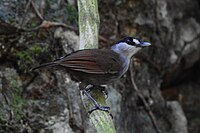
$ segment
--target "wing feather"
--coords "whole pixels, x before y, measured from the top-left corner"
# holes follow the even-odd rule
[[[63,66],[75,71],[79,71],[88,73],[97,74],[106,74],[110,73],[111,74],[115,74],[119,72],[120,68],[121,67],[118,67],[120,62],[116,62],[119,60],[114,60],[111,58],[118,58],[118,55],[115,53],[110,52],[112,51],[107,50],[95,49],[91,50],[81,50],[68,55],[63,58],[62,58],[59,60],[57,62],[58,65]],[[102,56],[102,58],[99,58],[97,57]],[[112,55],[109,54],[114,54]]]
[[[73,70],[80,71],[88,73],[104,74],[107,73],[99,67],[97,63],[92,61],[83,60],[79,61],[81,60],[72,60],[74,61],[70,60],[72,61],[64,61],[66,62],[59,65],[67,67]]]

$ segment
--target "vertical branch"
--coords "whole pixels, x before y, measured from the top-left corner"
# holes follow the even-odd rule
[[[99,18],[98,7],[97,0],[78,0],[78,5],[79,21],[80,45],[79,49],[97,48],[98,48],[98,41],[99,25],[100,21]]]
[[[147,112],[149,116],[152,121],[152,123],[157,133],[161,133],[161,132],[158,126],[154,115],[153,114],[153,113],[150,107],[146,101],[143,95],[140,93],[138,88],[136,84],[134,79],[133,64],[133,60],[131,60],[130,67],[129,71],[130,69],[131,80],[133,87],[138,96],[142,101],[144,105],[145,109]]]
[[[80,44],[79,49],[87,49],[98,48],[98,40],[99,24],[100,22],[99,17],[97,0],[78,0],[78,4],[79,22],[79,28]],[[108,113],[104,111],[96,110],[89,115],[90,122],[94,127],[96,129],[97,133],[116,133],[114,126],[113,121],[109,113]],[[90,93],[96,100],[100,105],[104,106],[108,106],[106,102],[106,100],[105,96],[102,92],[97,89],[93,89]],[[82,95],[82,100],[86,111],[88,111],[95,105],[88,100],[86,96]]]

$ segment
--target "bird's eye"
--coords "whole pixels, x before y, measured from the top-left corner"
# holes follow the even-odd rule
[[[125,38],[122,40],[118,42],[123,42],[128,44],[129,45],[136,46],[140,44],[140,40],[132,37],[129,37]]]
[[[133,43],[129,40],[128,39],[127,44],[131,44],[130,45]]]
[[[126,42],[127,44],[132,45],[134,43],[129,39],[127,39]]]

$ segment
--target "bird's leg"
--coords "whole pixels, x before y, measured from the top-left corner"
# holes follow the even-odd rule
[[[102,106],[99,104],[98,103],[90,94],[89,92],[91,88],[92,90],[93,88],[97,87],[95,86],[90,87],[92,86],[90,85],[85,86],[87,85],[83,83],[82,82],[79,86],[83,93],[84,94],[88,97],[89,101],[90,99],[91,101],[94,105],[94,107],[92,107],[92,109],[88,111],[89,114],[96,110],[100,110],[105,111],[109,113],[110,107]]]
[[[96,110],[100,110],[104,111],[109,112],[110,108],[110,107],[103,106],[99,105],[97,101],[85,90],[87,89],[85,89],[81,91],[85,92],[84,93],[88,98],[89,99],[91,100],[94,105],[94,107],[91,107],[93,108],[88,111],[89,115],[90,114],[94,111]]]
[[[94,87],[94,85],[90,85],[86,86],[85,90],[89,93],[91,92],[91,91]]]

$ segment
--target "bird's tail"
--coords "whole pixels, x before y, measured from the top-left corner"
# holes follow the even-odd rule
[[[33,71],[37,69],[39,69],[45,67],[54,66],[58,64],[54,62],[49,62],[51,63],[46,63],[36,67],[32,68],[31,71]]]

